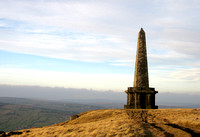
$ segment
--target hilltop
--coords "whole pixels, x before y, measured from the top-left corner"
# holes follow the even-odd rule
[[[173,109],[139,110],[134,110],[113,109],[109,109],[105,110],[97,110],[84,112],[77,115],[72,116],[71,119],[63,123],[58,124],[39,128],[35,128],[20,130],[9,134],[20,134],[12,136],[20,136],[25,137],[29,136],[33,137],[44,136],[54,136],[58,137],[77,136],[155,136],[159,137],[166,136],[178,136],[183,137],[196,136],[200,136],[200,109]]]

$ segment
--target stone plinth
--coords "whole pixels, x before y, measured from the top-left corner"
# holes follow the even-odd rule
[[[129,87],[128,90],[124,91],[127,93],[127,105],[124,105],[124,108],[127,109],[157,109],[158,107],[159,106],[155,106],[155,94],[158,93],[154,88],[145,89],[133,87]]]

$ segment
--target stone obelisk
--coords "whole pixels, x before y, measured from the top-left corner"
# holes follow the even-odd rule
[[[127,105],[124,105],[124,108],[127,109],[155,109],[159,107],[155,106],[155,94],[158,93],[154,88],[149,88],[148,68],[147,58],[146,43],[145,33],[143,29],[141,27],[141,29],[138,36],[137,50],[135,67],[134,86],[132,87],[128,87],[128,90],[124,91],[127,93]]]
[[[145,33],[143,29],[141,27],[141,29],[138,36],[137,51],[136,57],[135,72],[134,83],[134,87],[140,87],[148,89],[149,87],[148,72],[147,57],[146,46],[146,42]]]

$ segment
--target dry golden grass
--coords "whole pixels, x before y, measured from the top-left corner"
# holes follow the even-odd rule
[[[107,136],[105,137],[119,136],[117,137],[125,136],[129,137],[136,136],[153,136],[157,137],[168,136],[187,137],[192,136],[200,136],[200,109],[168,109],[146,110],[116,110],[98,110],[85,112],[78,115],[79,117],[73,120],[64,122],[59,124],[46,127],[21,130],[22,134],[20,135],[16,135],[14,136],[31,137],[78,137],[102,137]]]

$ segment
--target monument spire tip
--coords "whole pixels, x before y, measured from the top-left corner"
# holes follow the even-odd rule
[[[141,31],[144,32],[143,28],[141,28],[140,33]]]

